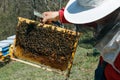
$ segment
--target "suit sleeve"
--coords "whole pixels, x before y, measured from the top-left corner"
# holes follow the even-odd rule
[[[64,8],[63,8],[59,10],[59,18],[61,23],[71,23],[67,21],[64,16]]]

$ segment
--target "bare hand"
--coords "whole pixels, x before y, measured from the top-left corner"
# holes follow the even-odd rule
[[[58,21],[59,19],[59,12],[57,11],[51,11],[47,12],[44,12],[43,14],[43,18],[42,22],[45,23],[51,23],[53,21]]]

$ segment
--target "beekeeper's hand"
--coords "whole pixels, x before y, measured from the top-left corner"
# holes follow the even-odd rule
[[[59,12],[57,11],[48,11],[50,12],[45,12],[41,15],[43,15],[43,19],[42,22],[45,23],[51,23],[53,21],[58,21],[59,19]]]

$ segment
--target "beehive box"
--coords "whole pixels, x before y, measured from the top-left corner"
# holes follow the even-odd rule
[[[1,41],[0,42],[0,55],[6,56],[5,55],[9,54],[9,50],[10,44],[9,43],[5,43]]]
[[[67,69],[70,63],[71,59],[73,59],[73,58],[75,54],[76,49],[78,40],[80,36],[80,33],[66,29],[55,26],[50,25],[46,24],[42,25],[41,23],[31,20],[19,17],[19,20],[18,25],[16,29],[16,35],[15,50],[15,54],[13,54],[19,58],[32,61],[49,66],[53,68],[58,69],[63,71]]]

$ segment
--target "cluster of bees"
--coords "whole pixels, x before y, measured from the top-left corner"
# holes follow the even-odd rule
[[[26,54],[30,52],[34,55],[39,56],[48,56],[48,59],[55,60],[60,63],[62,63],[64,61],[68,61],[70,59],[71,55],[75,48],[74,49],[74,45],[78,36],[76,35],[72,35],[72,30],[71,32],[66,30],[64,31],[58,31],[57,28],[54,28],[53,30],[52,26],[44,27],[37,25],[39,24],[34,22],[29,23],[29,24],[24,21],[20,23],[16,30],[16,46],[18,46],[18,45],[23,48],[25,53],[23,54]]]

